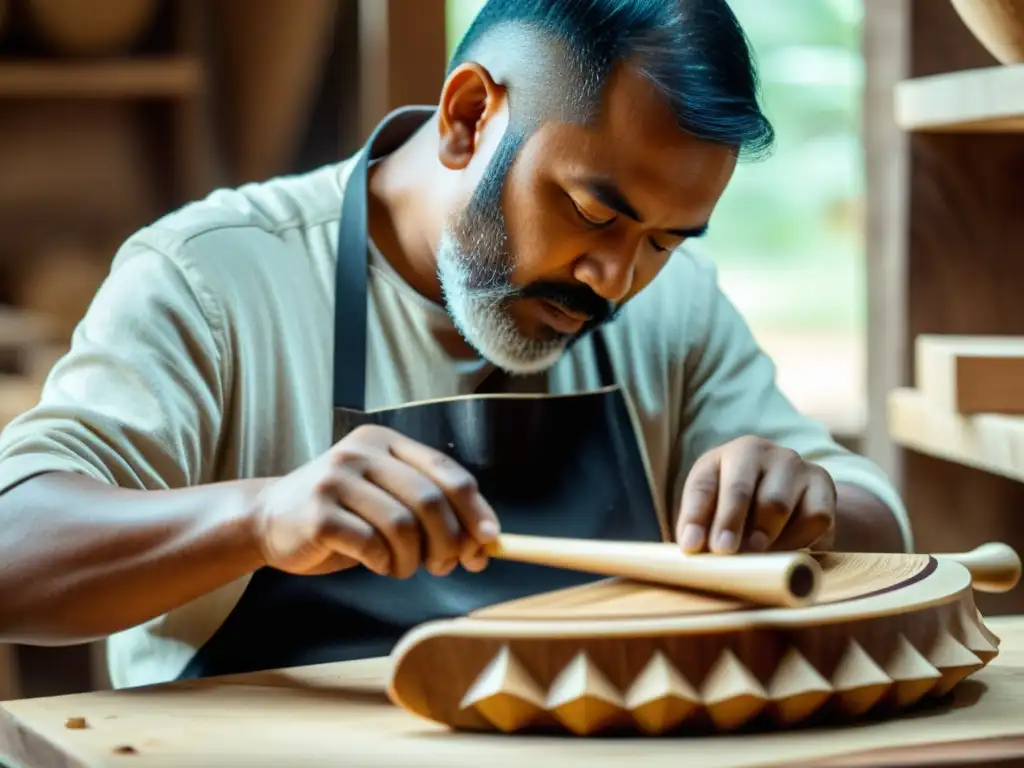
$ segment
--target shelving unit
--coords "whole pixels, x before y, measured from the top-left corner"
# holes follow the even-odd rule
[[[108,269],[116,248],[127,235],[170,209],[208,193],[222,181],[222,168],[215,148],[211,109],[212,59],[208,46],[209,5],[203,0],[160,0],[156,16],[137,40],[115,54],[90,56],[73,55],[35,39],[29,19],[12,12],[0,41],[0,169],[0,315],[0,428],[36,403],[45,376],[68,343],[69,328],[81,315]],[[0,698],[25,695],[41,688],[57,690],[102,687],[106,680],[103,642],[89,646],[54,649],[14,649],[0,645]]]
[[[869,431],[865,453],[883,466],[896,481],[911,516],[918,552],[964,551],[988,540],[1002,540],[1024,553],[1024,416],[980,412],[951,395],[955,375],[946,368],[947,388],[922,381],[915,351],[921,337],[934,337],[938,345],[965,337],[1024,337],[1024,258],[1024,175],[1024,66],[1001,66],[969,31],[948,0],[866,0],[865,50],[867,65],[865,136],[868,168],[869,332]],[[1024,593],[1020,589],[1005,595],[977,595],[978,606],[988,614],[1024,612]],[[1010,373],[1000,395],[1013,389]]]

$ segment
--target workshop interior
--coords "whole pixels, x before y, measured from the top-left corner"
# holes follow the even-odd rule
[[[1024,3],[1003,0],[728,0],[751,42],[760,75],[764,107],[779,137],[771,157],[739,167],[715,214],[714,225],[693,247],[716,262],[722,287],[774,363],[779,386],[798,410],[821,422],[841,445],[874,461],[892,479],[909,511],[917,553],[967,552],[993,541],[1024,552],[1024,306],[1016,276],[1024,277],[1021,173],[1024,157]],[[407,105],[436,104],[453,49],[484,3],[475,0],[0,0],[0,427],[35,405],[52,366],[66,352],[121,243],[139,228],[215,190],[312,170],[351,155],[389,111]],[[0,702],[109,690],[103,642],[66,647],[0,646]],[[974,596],[981,616],[1024,614],[1024,590],[992,591]]]

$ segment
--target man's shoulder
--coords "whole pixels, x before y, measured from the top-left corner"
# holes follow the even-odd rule
[[[313,171],[215,192],[166,215],[131,235],[121,246],[112,267],[115,283],[129,287],[143,279],[160,280],[152,296],[161,306],[197,302],[208,322],[218,326],[261,327],[267,317],[287,306],[295,316],[289,321],[303,332],[318,330],[330,304],[343,179],[348,160]]]
[[[230,261],[262,255],[276,244],[301,244],[310,232],[329,228],[338,221],[342,197],[342,182],[350,162],[346,160],[304,173],[278,177],[233,188],[222,188],[166,214],[128,237],[123,250],[129,252],[143,248],[156,250],[174,261],[187,262],[193,267],[206,268],[209,261]]]
[[[133,233],[122,246],[114,262],[114,268],[145,253],[157,253],[203,289],[215,293],[248,293],[253,300],[258,299],[259,285],[287,290],[287,278],[323,276],[334,259],[344,179],[351,161],[347,160],[305,173],[283,176],[234,188],[219,189],[168,214]]]

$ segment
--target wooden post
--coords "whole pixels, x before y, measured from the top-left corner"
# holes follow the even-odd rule
[[[868,419],[861,446],[862,452],[898,481],[902,470],[901,455],[889,437],[886,418],[888,392],[904,384],[907,373],[905,336],[906,314],[906,256],[908,144],[906,134],[895,124],[893,92],[897,84],[907,77],[907,52],[909,37],[909,0],[866,0],[862,47],[866,73],[862,113],[866,184],[866,225],[868,305],[867,333]]]
[[[378,122],[391,110],[408,105],[436,103],[440,95],[447,60],[445,12],[446,0],[359,0],[360,90],[360,117],[362,140],[366,139]]]

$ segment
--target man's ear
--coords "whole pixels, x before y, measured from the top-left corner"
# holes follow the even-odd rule
[[[447,79],[443,87],[438,109],[439,159],[444,166],[452,170],[461,170],[467,166],[478,146],[480,137],[484,127],[497,113],[504,100],[505,90],[495,82],[488,71],[478,64],[470,62],[457,67]]]

